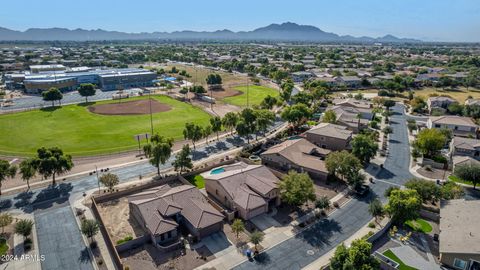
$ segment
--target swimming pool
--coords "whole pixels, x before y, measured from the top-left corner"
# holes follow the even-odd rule
[[[214,169],[209,173],[213,175],[214,174],[219,174],[225,172],[225,169],[223,168],[218,168]]]

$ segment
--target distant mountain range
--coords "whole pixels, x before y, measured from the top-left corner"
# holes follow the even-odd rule
[[[366,37],[341,36],[334,33],[325,32],[316,27],[308,25],[300,25],[295,23],[288,22],[280,24],[273,24],[250,31],[244,31],[234,32],[229,30],[207,31],[189,31],[128,33],[116,31],[108,31],[100,29],[94,30],[89,30],[79,29],[71,30],[63,28],[31,28],[23,32],[0,27],[0,41],[88,41],[111,40],[196,40],[241,41],[273,41],[290,42],[294,41],[305,42],[348,42],[371,43],[377,42],[392,43],[413,43],[422,41],[416,39],[400,38],[390,35],[386,35],[378,38]]]

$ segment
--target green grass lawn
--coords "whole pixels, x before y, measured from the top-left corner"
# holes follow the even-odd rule
[[[389,249],[384,252],[383,251],[383,255],[396,262],[399,263],[399,270],[416,270],[416,268],[409,266],[405,264]]]
[[[9,248],[7,243],[6,239],[2,238],[0,238],[0,255],[2,255],[6,254]]]
[[[473,186],[473,183],[471,181],[467,181],[460,178],[454,175],[451,175],[447,178],[451,181],[458,183],[465,184]]]
[[[82,156],[116,152],[138,148],[138,144],[132,137],[136,134],[150,132],[150,115],[100,115],[89,112],[87,107],[78,104],[60,107],[54,110],[39,110],[10,114],[0,115],[0,154],[27,156],[32,154],[39,148],[43,146],[48,147],[57,146],[63,149],[66,153],[76,156]],[[201,109],[165,96],[153,96],[158,101],[171,106],[171,110],[153,114],[154,132],[177,140],[183,138],[183,131],[185,123],[192,122],[202,125],[206,125],[211,117]],[[119,101],[102,101],[95,104],[111,103]],[[144,99],[148,97],[135,97],[127,100]]]
[[[203,176],[199,175],[192,175],[185,178],[190,182],[190,183],[194,185],[199,189],[201,189],[205,187],[205,184]]]
[[[432,231],[432,226],[426,221],[423,219],[419,218],[415,220],[410,220],[405,222],[405,224],[414,230],[419,232],[428,233]]]
[[[248,93],[249,105],[258,105],[262,102],[265,97],[269,95],[275,97],[279,96],[279,92],[275,89],[263,86],[252,85],[248,87]],[[242,106],[247,106],[247,86],[238,86],[233,89],[243,92],[243,94],[225,98],[222,100],[228,103],[234,105],[244,107]]]

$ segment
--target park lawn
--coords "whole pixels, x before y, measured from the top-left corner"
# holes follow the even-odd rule
[[[419,218],[415,219],[417,220],[410,220],[405,222],[405,224],[414,230],[419,232],[428,233],[432,231],[432,227],[428,222],[423,219]]]
[[[460,178],[454,175],[451,175],[447,178],[451,181],[458,183],[469,185],[473,186],[473,183],[471,181],[467,181]]]
[[[9,248],[7,242],[6,238],[0,237],[0,255],[5,255],[7,252]]]
[[[207,76],[212,73],[216,73],[222,76],[222,84],[239,83],[246,80],[245,79],[232,73],[228,73],[226,72],[209,69],[205,67],[201,68],[202,67],[195,67],[187,65],[175,64],[170,65],[161,67],[166,71],[170,71],[172,67],[176,67],[179,71],[184,69],[191,76],[188,80],[202,85],[207,88],[206,80]],[[179,75],[177,74],[169,74],[172,75]]]
[[[417,270],[416,268],[409,266],[405,264],[389,249],[384,252],[383,251],[383,255],[396,262],[399,264],[399,270]]]
[[[193,175],[186,177],[186,178],[191,184],[196,186],[199,189],[201,189],[205,187],[205,184],[203,176],[199,175]]]
[[[138,143],[132,137],[136,134],[150,132],[150,115],[102,115],[91,113],[85,105],[77,104],[59,107],[11,114],[0,115],[0,154],[23,156],[30,156],[39,148],[43,146],[47,147],[58,146],[66,153],[75,156],[84,156],[117,152],[138,148]],[[166,96],[153,96],[157,101],[169,105],[172,109],[168,111],[153,114],[153,120],[154,132],[164,136],[176,139],[183,139],[183,130],[186,122],[193,122],[203,126],[208,124],[210,116],[200,109],[189,104],[178,101]],[[119,102],[111,100],[98,102],[96,104]],[[144,99],[148,97],[135,97],[127,100]]]
[[[468,88],[468,90],[464,87],[459,87],[456,89],[451,89],[447,88],[444,90],[441,88],[428,87],[424,87],[424,88],[414,90],[416,96],[422,96],[426,98],[427,98],[432,94],[444,95],[448,95],[455,99],[460,103],[463,104],[465,100],[466,100],[468,96],[472,96],[474,98],[480,98],[480,90],[472,87]]]
[[[248,87],[248,95],[249,105],[259,105],[263,100],[263,99],[269,95],[273,97],[279,97],[279,92],[275,89],[263,86],[252,85]],[[230,104],[242,107],[247,106],[247,86],[238,86],[233,89],[243,92],[242,94],[230,97],[224,98],[223,101]]]

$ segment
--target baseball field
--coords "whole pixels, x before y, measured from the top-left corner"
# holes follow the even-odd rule
[[[152,103],[145,97],[139,97],[127,99],[120,101],[107,101],[85,104],[70,105],[59,107],[50,107],[39,110],[0,115],[0,154],[20,156],[28,156],[34,154],[37,148],[43,147],[58,146],[65,152],[74,156],[84,156],[117,152],[138,148],[138,144],[133,135],[150,132],[150,104],[152,109],[154,133],[177,139],[183,139],[182,131],[186,122],[193,122],[202,125],[207,125],[210,116],[199,108],[173,99],[168,97],[159,95],[160,96],[152,96]]]

